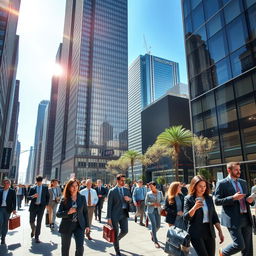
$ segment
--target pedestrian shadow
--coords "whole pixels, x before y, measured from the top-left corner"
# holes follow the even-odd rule
[[[8,247],[5,245],[0,245],[0,256],[13,256],[13,253],[12,252],[8,252]]]
[[[8,235],[12,236],[19,231],[16,230],[14,231],[10,231],[9,230]]]
[[[8,245],[8,250],[14,251],[15,250],[20,247],[21,247],[21,244],[19,243],[14,244]]]
[[[52,252],[53,251],[57,249],[58,245],[58,244],[53,242],[51,243],[43,243],[43,242],[38,244],[34,242],[32,242],[31,249],[30,247],[29,251],[34,254],[38,254],[44,256],[49,256],[53,255]]]
[[[91,249],[103,252],[106,252],[106,248],[114,246],[112,245],[114,244],[110,243],[100,240],[94,239],[89,241],[89,240],[86,239],[85,242],[88,248],[89,247]]]
[[[120,250],[122,253],[122,255],[126,256],[130,255],[135,256],[143,256],[143,254],[136,254],[136,253],[121,249]],[[128,253],[128,255],[123,253],[123,252]]]

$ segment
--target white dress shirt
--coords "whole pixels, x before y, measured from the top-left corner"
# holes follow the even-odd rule
[[[8,188],[7,190],[3,190],[2,201],[2,205],[0,206],[6,207],[7,206],[6,201],[9,190]]]
[[[98,196],[96,190],[91,188],[90,190],[91,196],[91,205],[96,205],[98,201]],[[88,206],[88,193],[89,189],[87,188],[86,188],[82,190],[81,189],[80,194],[86,197],[86,200]]]

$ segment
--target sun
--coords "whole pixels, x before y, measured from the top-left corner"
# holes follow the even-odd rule
[[[53,71],[52,69],[53,76],[58,77],[60,77],[63,73],[63,69],[61,65],[57,63],[56,62],[53,66]]]

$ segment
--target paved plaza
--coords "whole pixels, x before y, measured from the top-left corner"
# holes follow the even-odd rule
[[[23,210],[18,212],[21,216],[21,227],[15,230],[9,232],[6,238],[6,246],[0,245],[0,256],[27,256],[32,255],[57,256],[61,256],[61,240],[57,228],[53,232],[44,225],[45,221],[43,218],[40,240],[43,242],[37,245],[32,238],[31,240],[30,235],[29,214],[28,207],[23,207]],[[134,222],[134,214],[130,214],[129,227],[129,234],[120,241],[121,253],[125,256],[147,256],[145,255],[155,256],[166,255],[163,250],[164,248],[167,226],[162,216],[162,223],[161,228],[158,233],[161,249],[156,249],[150,238],[150,234],[148,229],[139,225]],[[115,255],[113,246],[102,238],[102,227],[105,222],[105,218],[104,217],[102,225],[97,221],[93,220],[92,235],[93,241],[89,241],[85,238],[85,250],[84,255]],[[229,243],[231,240],[226,228],[223,227],[225,237],[225,241],[224,245]],[[75,243],[73,238],[72,241],[70,251],[70,256],[75,256]],[[106,213],[106,204],[105,202],[103,216],[105,217]],[[254,244],[256,248],[256,236],[254,236]],[[220,207],[217,207],[217,211],[220,212]],[[217,238],[217,249],[219,243]],[[191,255],[196,255],[192,251]],[[60,219],[57,219],[58,224]]]

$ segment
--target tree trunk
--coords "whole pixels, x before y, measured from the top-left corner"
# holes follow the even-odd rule
[[[133,167],[134,163],[135,162],[131,161],[132,175],[132,185],[134,181],[134,176]]]
[[[175,156],[175,177],[176,181],[179,181],[179,165],[178,167],[179,163],[178,154]]]

